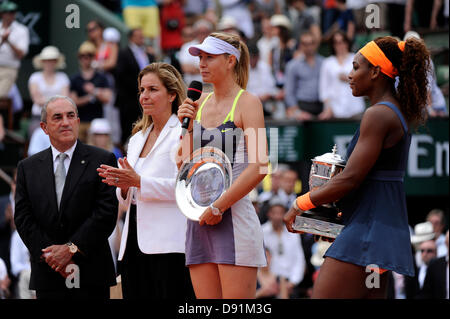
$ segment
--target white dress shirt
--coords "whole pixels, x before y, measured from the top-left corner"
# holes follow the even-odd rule
[[[257,45],[259,52],[260,60],[264,61],[265,63],[270,64],[270,54],[274,46],[278,45],[279,42],[277,37],[268,38],[264,36],[257,41]]]
[[[11,272],[14,276],[18,277],[23,270],[31,270],[30,259],[29,251],[23,242],[16,229],[11,236],[10,252]]]
[[[145,51],[146,50],[142,48],[133,43],[130,43],[129,46],[139,66],[140,70],[141,70],[150,63],[147,55]]]
[[[424,281],[426,276],[428,265],[427,265],[423,263],[420,267],[419,269],[418,280],[420,289],[424,288],[423,287]]]
[[[271,253],[270,271],[278,276],[282,276],[295,285],[299,283],[303,280],[305,269],[305,258],[301,242],[301,238],[298,234],[290,233],[283,225],[281,233],[277,233],[273,228],[270,220],[262,225],[262,228],[264,236],[264,244]]]
[[[68,168],[69,170],[70,163],[72,159],[74,150],[75,150],[77,144],[77,140],[74,145],[70,148],[64,152],[67,156],[64,161],[64,165],[66,174],[67,177]],[[59,161],[59,160],[57,157],[61,152],[56,149],[52,144],[51,146],[53,159],[53,164],[54,172],[55,174]]]
[[[39,127],[33,131],[33,132],[30,139],[28,150],[28,156],[31,156],[41,151],[46,149],[51,145],[50,142],[49,136]]]
[[[319,97],[322,102],[327,101],[333,112],[335,118],[347,118],[363,112],[365,108],[364,99],[361,97],[354,97],[348,83],[349,82],[342,81],[339,76],[343,74],[347,76],[353,67],[352,64],[354,55],[353,53],[349,53],[343,63],[340,64],[335,56],[330,56],[324,60],[320,70],[319,87]]]
[[[21,24],[16,21],[13,21],[9,28],[11,30],[8,39],[13,45],[19,49],[24,52],[24,56],[28,53],[29,39],[29,32],[27,27]],[[13,68],[18,69],[20,66],[20,60],[15,54],[12,48],[8,43],[3,43],[0,47],[0,66]],[[0,37],[7,31],[0,20]]]
[[[443,234],[441,234],[435,241],[437,249],[437,258],[443,257],[448,255],[448,250],[447,246],[445,242],[445,235]]]
[[[0,280],[4,280],[6,278],[7,274],[7,270],[6,265],[2,258],[0,258]]]
[[[263,96],[268,94],[273,96],[277,94],[277,89],[275,85],[275,80],[272,75],[270,67],[265,61],[259,60],[255,68],[250,68],[249,73],[249,78],[246,90],[251,93],[257,96]]]
[[[199,69],[199,57],[197,56],[192,56],[189,52],[188,50],[191,46],[200,44],[201,43],[197,40],[195,39],[182,45],[178,54],[178,58],[181,65],[191,65]],[[193,74],[185,72],[184,71],[183,78],[186,84],[188,84],[195,80],[196,81],[202,81],[202,78],[200,74],[201,73]]]
[[[70,88],[70,80],[68,76],[63,72],[56,72],[54,76],[54,82],[50,84],[45,81],[44,75],[42,71],[38,71],[33,73],[30,77],[28,81],[28,86],[34,85],[38,87],[39,92],[46,100],[56,95],[60,95],[65,94],[65,90]],[[36,103],[33,103],[31,111],[32,115],[40,117],[42,106]]]

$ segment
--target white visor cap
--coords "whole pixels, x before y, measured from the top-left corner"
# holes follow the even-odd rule
[[[207,36],[202,44],[196,45],[189,47],[189,53],[194,56],[199,56],[201,51],[206,53],[215,55],[227,53],[235,56],[238,62],[240,58],[240,54],[239,50],[227,42],[212,36]]]

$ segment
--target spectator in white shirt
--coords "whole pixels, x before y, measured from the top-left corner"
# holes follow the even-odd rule
[[[29,33],[27,27],[15,21],[18,6],[13,2],[7,0],[0,3],[0,14],[1,18],[0,25],[0,97],[5,97],[9,92],[16,80],[19,68],[20,68],[21,60],[28,52],[29,40]]]
[[[51,146],[50,141],[50,140],[48,136],[41,128],[36,128],[38,129],[35,129],[31,136],[27,152],[29,157]]]
[[[327,120],[333,118],[350,118],[362,114],[365,107],[363,97],[354,97],[348,83],[348,75],[353,67],[353,63],[354,54],[350,52],[350,42],[346,35],[343,31],[337,31],[331,36],[330,43],[330,47],[332,55],[324,60],[321,67],[319,82],[319,98],[324,104],[324,108],[318,117],[321,120]]]
[[[277,43],[277,37],[273,36],[273,32],[271,23],[269,17],[265,17],[261,19],[261,27],[262,35],[257,41],[257,46],[259,50],[260,59],[265,62],[270,66],[270,55],[273,48]]]
[[[283,119],[285,116],[285,109],[282,91],[276,87],[275,80],[272,74],[270,66],[264,61],[260,59],[258,47],[254,44],[250,44],[248,45],[250,56],[250,67],[249,80],[247,86],[247,91],[259,97],[263,105],[265,116],[269,116],[275,119]]]
[[[222,16],[230,16],[234,18],[239,23],[239,28],[247,39],[252,39],[254,35],[254,25],[252,19],[251,13],[248,7],[248,1],[234,0],[219,0],[217,1],[221,8],[222,12]]]
[[[54,46],[48,46],[43,48],[41,52],[33,58],[33,67],[38,70],[31,75],[28,81],[28,86],[31,98],[33,102],[31,111],[32,115],[29,132],[30,136],[36,128],[40,127],[40,119],[42,107],[49,98],[55,95],[69,95],[70,82],[69,78],[65,73],[57,70],[65,68],[65,58],[63,54],[61,54],[58,48]]]
[[[280,283],[285,281],[289,292],[292,293],[293,288],[303,280],[305,269],[305,259],[303,249],[301,243],[301,237],[297,234],[289,233],[283,225],[283,217],[286,212],[284,204],[276,197],[273,197],[268,213],[269,221],[262,225],[265,246],[271,251],[272,255],[270,270],[275,275],[280,277]]]
[[[16,229],[11,236],[10,252],[11,268],[11,272],[15,277],[19,277],[20,273],[24,270],[31,269],[29,257],[29,252],[18,233]]]
[[[31,269],[29,252],[27,248],[23,242],[17,231],[14,231],[11,237],[10,257],[11,265],[11,273],[17,278],[16,289],[16,294],[18,299],[34,299],[36,295],[34,290],[30,290],[29,288]]]
[[[432,260],[436,258],[436,254],[437,250],[436,248],[436,244],[434,240],[427,240],[429,241],[422,242],[419,246],[419,251],[421,255],[422,264],[421,265],[418,269],[418,278],[419,288],[422,289],[423,287],[424,282],[428,266],[431,261]]]
[[[444,233],[445,225],[445,217],[444,212],[440,209],[432,209],[427,215],[426,220],[429,221],[433,225],[433,229],[435,234],[435,240],[437,248],[437,258],[447,256],[448,249],[445,243],[445,237]]]

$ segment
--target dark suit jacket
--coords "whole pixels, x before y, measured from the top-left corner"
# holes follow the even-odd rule
[[[406,299],[416,299],[418,295],[421,290],[418,277],[419,275],[419,271],[420,269],[415,265],[414,264],[415,270],[415,276],[413,277],[405,276],[404,278],[404,282],[405,288],[404,286],[405,291]]]
[[[446,276],[447,272],[447,266],[446,257],[444,256],[431,261],[429,266],[428,266],[426,275],[423,286],[418,298],[435,299],[446,299],[446,292],[447,280]]]
[[[17,173],[17,183],[15,199],[15,212],[14,219],[18,232],[30,252],[31,268],[30,290],[56,290],[65,288],[65,280],[62,276],[51,269],[46,262],[41,259],[42,249],[55,244],[61,245],[70,241],[76,244],[84,254],[77,253],[73,256],[73,260],[78,266],[80,270],[80,288],[94,286],[102,286],[107,287],[115,284],[115,271],[108,239],[114,228],[116,223],[118,203],[115,193],[115,188],[103,183],[96,170],[102,163],[117,167],[115,156],[111,153],[95,147],[83,144],[78,140],[67,174],[59,211],[57,207],[52,152],[51,147],[19,162]]]
[[[131,102],[138,103],[138,83],[137,78],[140,72],[140,68],[136,60],[132,51],[129,46],[128,46],[120,50],[118,57],[117,63],[113,73],[114,73],[117,94],[116,99],[116,105],[120,108],[127,107],[127,104]],[[154,62],[154,57],[148,54],[149,62],[150,63]]]
[[[142,114],[138,98],[138,80],[137,80],[140,70],[140,68],[136,60],[132,51],[129,46],[128,46],[119,52],[117,63],[113,73],[114,74],[116,90],[116,99],[115,104],[118,108],[120,112],[120,117],[122,133],[121,140],[124,144],[126,140],[131,134],[132,126]],[[149,63],[153,62],[155,60],[153,56],[148,55]]]

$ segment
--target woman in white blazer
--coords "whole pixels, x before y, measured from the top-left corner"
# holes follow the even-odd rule
[[[119,267],[122,279],[122,289],[124,299],[148,298],[153,299],[184,298],[195,298],[188,270],[185,266],[185,251],[186,219],[178,209],[175,199],[175,184],[177,173],[175,155],[179,142],[181,131],[181,125],[176,115],[179,106],[186,97],[185,85],[179,72],[171,65],[164,63],[152,63],[142,70],[138,76],[139,100],[143,110],[143,116],[135,125],[128,146],[127,158],[119,159],[120,168],[114,168],[103,164],[98,170],[105,183],[116,186],[118,200],[128,208],[119,253]]]

